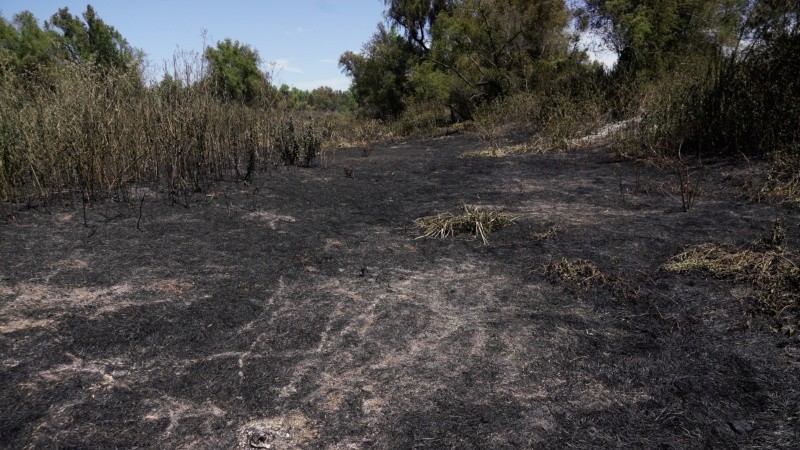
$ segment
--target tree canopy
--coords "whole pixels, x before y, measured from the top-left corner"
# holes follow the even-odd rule
[[[45,23],[45,27],[58,32],[60,46],[67,58],[75,62],[92,62],[101,68],[130,69],[134,65],[140,62],[143,56],[141,52],[133,48],[115,28],[105,23],[97,14],[92,6],[88,5],[82,19],[71,14],[68,8],[62,8]]]
[[[68,62],[91,67],[101,72],[110,70],[129,71],[138,70],[144,54],[130,45],[115,28],[105,23],[91,6],[87,6],[82,18],[72,15],[67,8],[62,8],[41,26],[36,18],[28,11],[19,12],[10,21],[0,16],[0,59],[6,63],[5,67],[26,75],[40,79],[53,67]]]
[[[422,54],[428,53],[431,39],[431,30],[438,16],[449,9],[456,2],[452,0],[383,0],[386,7],[385,15],[392,25],[400,28],[404,31],[406,39]]]
[[[408,92],[406,80],[414,63],[414,54],[410,44],[401,37],[395,30],[380,24],[378,30],[363,48],[362,53],[347,52],[340,56],[339,64],[345,73],[353,78],[353,91],[357,102],[369,116],[381,119],[396,117],[404,110],[404,98]]]
[[[708,57],[726,47],[734,47],[742,18],[742,10],[747,0],[587,0],[586,3],[592,25],[602,32],[606,40],[616,51],[619,56],[618,68],[622,71],[635,74],[652,75],[668,68],[670,64],[692,55],[702,55]]]
[[[261,63],[259,53],[248,45],[230,39],[226,39],[217,43],[216,47],[206,47],[204,57],[208,64],[209,79],[218,95],[223,99],[251,103],[265,94],[269,86],[267,75],[258,68]]]
[[[360,53],[347,52],[340,58],[340,66],[352,78],[358,103],[368,115],[379,118],[399,115],[409,102],[432,101],[449,107],[454,117],[469,117],[474,106],[535,84],[537,79],[547,76],[547,67],[567,59],[570,52],[570,38],[567,26],[571,16],[564,0],[385,0],[390,28],[380,23],[378,31]]]

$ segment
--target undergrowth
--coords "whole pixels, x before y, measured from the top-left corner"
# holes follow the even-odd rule
[[[539,242],[556,237],[560,231],[560,228],[556,225],[551,225],[547,227],[541,227],[539,231],[530,233],[530,238],[535,242]]]
[[[783,204],[800,204],[800,156],[793,156],[794,154],[800,155],[800,150],[793,153],[776,152],[771,155],[772,163],[765,180],[760,189],[752,196],[754,200],[759,202]]]
[[[277,164],[308,166],[320,158],[326,146],[331,144],[331,132],[323,117],[292,118],[288,112],[267,103],[253,105],[220,99],[202,79],[198,61],[176,62],[168,82],[146,87],[136,73],[107,71],[101,75],[90,65],[64,64],[53,67],[47,82],[33,83],[23,74],[0,68],[0,201],[36,203],[54,198],[80,196],[88,201],[125,197],[128,186],[143,183],[155,184],[174,198],[208,189],[213,182],[249,180],[255,173]]]

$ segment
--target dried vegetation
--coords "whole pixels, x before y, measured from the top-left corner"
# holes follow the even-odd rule
[[[799,258],[797,253],[787,248],[785,242],[786,230],[779,219],[775,221],[772,237],[743,247],[714,243],[707,243],[689,247],[664,266],[666,270],[681,273],[700,271],[708,273],[716,277],[752,284],[757,292],[753,312],[770,314],[777,319],[797,320],[800,312],[800,269],[797,262]]]
[[[480,208],[476,206],[462,205],[460,214],[444,213],[421,217],[414,220],[414,224],[420,229],[422,234],[417,238],[444,238],[458,234],[473,234],[481,239],[484,245],[488,245],[488,234],[514,223],[515,217],[501,211]]]
[[[543,268],[545,275],[555,281],[559,281],[584,291],[594,288],[604,288],[608,289],[621,299],[630,300],[636,299],[638,294],[624,277],[619,274],[604,272],[591,261],[580,259],[571,260],[564,257],[557,261],[552,261]]]

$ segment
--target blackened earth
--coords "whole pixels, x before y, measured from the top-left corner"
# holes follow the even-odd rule
[[[479,142],[464,135],[379,146],[367,159],[357,150],[339,150],[316,168],[273,168],[250,183],[223,183],[175,203],[158,191],[139,188],[127,200],[88,206],[85,221],[81,203],[32,208],[6,204],[4,211],[10,217],[0,229],[0,448],[462,448],[797,448],[800,443],[800,355],[796,341],[770,330],[770,320],[749,315],[753,287],[696,274],[671,274],[660,267],[687,245],[714,242],[742,245],[767,235],[777,214],[789,225],[789,244],[798,248],[798,210],[746,202],[736,181],[748,169],[726,161],[713,162],[693,208],[682,211],[677,172],[639,167],[599,151],[477,159],[456,158],[463,152],[479,148]],[[411,221],[423,215],[456,211],[463,204],[503,209],[517,217],[517,224],[492,234],[488,246],[473,238],[419,239]],[[586,260],[630,285],[634,299],[599,284],[583,290],[548,276],[542,267],[561,258]],[[541,234],[555,225],[555,236]]]

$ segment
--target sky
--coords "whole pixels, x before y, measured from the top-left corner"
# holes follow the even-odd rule
[[[346,51],[359,51],[377,29],[377,24],[383,20],[383,2],[379,0],[230,0],[223,1],[149,0],[128,1],[112,0],[75,1],[68,0],[0,0],[0,11],[6,19],[23,10],[29,10],[41,21],[49,19],[58,9],[67,6],[73,15],[81,16],[89,2],[102,20],[118,30],[132,46],[144,51],[151,64],[149,70],[158,72],[157,80],[163,72],[164,61],[171,62],[176,50],[201,52],[203,48],[203,33],[206,33],[207,46],[228,38],[248,44],[258,51],[265,64],[265,70],[272,73],[272,83],[278,86],[284,83],[307,91],[323,85],[340,90],[348,89],[350,81],[338,68],[338,58]]]
[[[383,0],[237,0],[216,1],[158,0],[94,0],[90,2],[101,19],[118,30],[132,46],[145,52],[150,63],[147,73],[154,80],[161,80],[164,62],[171,63],[176,51],[201,53],[204,45],[213,45],[227,37],[249,45],[258,51],[265,64],[263,68],[270,74],[272,83],[278,87],[284,83],[302,90],[311,90],[322,85],[345,91],[351,83],[338,66],[338,58],[346,51],[359,51],[377,29],[377,24],[383,21]],[[59,0],[0,0],[0,14],[9,19],[18,12],[29,10],[41,21],[48,19],[60,8],[67,7],[73,15],[82,15],[86,8],[87,1]],[[616,58],[612,52],[602,52],[592,55],[610,67]],[[597,49],[591,37],[586,37],[586,45]]]

